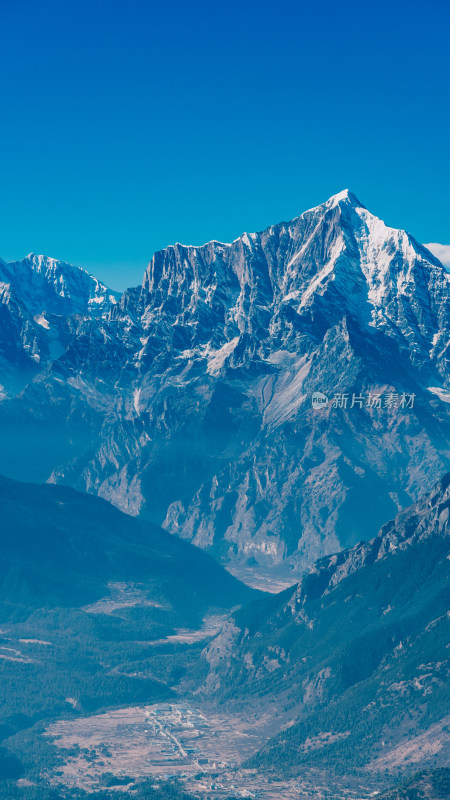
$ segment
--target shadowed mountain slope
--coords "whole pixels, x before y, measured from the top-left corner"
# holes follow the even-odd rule
[[[253,767],[273,767],[288,772],[312,765],[344,771],[356,767],[379,773],[406,774],[415,765],[445,764],[450,754],[449,719],[450,563],[450,475],[446,475],[426,496],[385,525],[375,539],[318,561],[299,584],[275,597],[259,600],[233,615],[221,633],[203,653],[210,667],[205,689],[235,702],[276,703],[280,713],[286,712],[292,722],[252,760]]]

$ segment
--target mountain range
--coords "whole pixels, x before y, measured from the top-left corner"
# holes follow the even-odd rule
[[[260,233],[244,234],[229,244],[213,241],[199,247],[176,244],[153,255],[140,287],[128,289],[120,297],[84,271],[38,255],[13,264],[0,263],[0,471],[13,478],[67,484],[110,501],[122,510],[152,522],[212,553],[237,574],[280,574],[288,585],[319,557],[375,536],[380,526],[427,489],[450,468],[449,273],[435,255],[406,232],[391,228],[368,211],[350,191],[344,191],[291,221],[274,225]],[[315,391],[329,400],[318,409],[311,404]]]

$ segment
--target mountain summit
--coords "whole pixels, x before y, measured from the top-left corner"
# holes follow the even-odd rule
[[[230,244],[213,241],[199,247],[176,244],[154,254],[140,287],[128,289],[116,303],[108,301],[106,289],[85,302],[85,311],[44,312],[40,301],[37,323],[24,288],[5,289],[2,355],[6,378],[0,407],[1,439],[0,470],[12,476],[67,483],[107,499],[132,514],[140,514],[213,553],[237,571],[282,571],[287,581],[320,556],[374,536],[381,525],[450,468],[448,403],[450,399],[449,349],[449,275],[435,256],[406,232],[388,227],[346,189],[291,221],[274,225],[259,233],[245,233]],[[322,398],[323,408],[312,407],[315,392]],[[44,275],[55,274],[49,263]]]
[[[228,246],[214,241],[200,247],[173,246],[155,254],[146,272],[140,299],[144,325],[150,332],[167,317],[176,323],[171,336],[178,337],[182,328],[187,348],[210,340],[212,335],[228,347],[223,356],[231,357],[237,336],[247,333],[261,340],[278,340],[280,347],[297,337],[300,329],[322,338],[327,330],[346,315],[353,317],[363,329],[376,328],[393,337],[417,359],[426,364],[437,341],[432,339],[439,331],[439,317],[444,302],[447,314],[448,280],[441,264],[406,232],[390,228],[364,208],[353,193],[345,190],[288,223],[280,223],[258,234],[244,234]],[[440,357],[440,368],[446,369]]]
[[[30,253],[27,257],[19,261],[8,263],[0,260],[0,363],[1,371],[0,396],[17,393],[39,371],[64,352],[71,337],[70,330],[76,323],[75,319],[68,321],[70,317],[88,318],[94,320],[108,313],[117,302],[120,295],[114,292],[84,270],[49,257]]]
[[[9,263],[0,260],[0,282],[6,283],[25,306],[30,315],[46,312],[65,315],[76,314],[96,314],[115,304],[120,295],[107,287],[83,269],[67,264],[56,259],[31,253],[22,260]]]

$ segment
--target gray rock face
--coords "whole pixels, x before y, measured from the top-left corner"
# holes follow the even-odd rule
[[[444,567],[444,575],[448,575],[448,549],[450,533],[450,474],[447,474],[426,494],[417,502],[401,512],[392,520],[385,524],[374,538],[320,559],[303,575],[299,583],[272,597],[259,600],[257,604],[229,618],[218,635],[203,653],[210,667],[205,688],[212,689],[228,685],[224,677],[240,663],[252,663],[253,671],[247,670],[249,678],[256,675],[255,654],[250,656],[255,641],[266,637],[268,641],[277,638],[277,632],[289,630],[290,635],[284,637],[292,649],[306,630],[329,634],[325,625],[322,631],[320,621],[324,608],[339,608],[343,587],[351,586],[346,602],[353,602],[358,598],[364,598],[373,622],[379,623],[381,618],[393,609],[389,606],[381,607],[373,601],[378,589],[372,575],[377,572],[386,573],[385,564],[389,565],[389,577],[396,592],[402,584],[407,585],[414,571],[420,575],[416,554],[436,551]],[[259,675],[267,673],[266,654],[271,648],[264,648],[264,641],[258,645]],[[415,590],[418,594],[408,607],[408,595],[401,596],[406,611],[416,603],[420,604],[420,592],[426,597],[426,592],[419,584],[416,577]],[[352,613],[350,604],[348,608],[341,608],[342,630],[346,630],[346,617],[350,618],[346,633],[352,634]],[[406,552],[417,565],[407,575],[408,558],[397,558]],[[284,656],[285,665],[297,669],[298,659],[289,659],[285,651]],[[436,610],[430,602],[425,601],[430,614]],[[387,582],[383,592],[389,599],[389,586]],[[426,568],[433,569],[434,563],[430,561]],[[447,594],[445,590],[441,595],[444,602]],[[418,629],[415,634],[420,635],[422,631]],[[435,549],[426,550],[430,545]]]
[[[321,559],[310,570],[298,585],[295,594],[289,603],[295,613],[301,613],[299,609],[306,606],[310,601],[328,595],[344,580],[349,576],[403,551],[412,550],[422,543],[439,538],[448,543],[450,532],[449,518],[450,504],[450,474],[446,474],[443,479],[434,486],[432,491],[417,502],[399,513],[395,518],[384,525],[376,537],[367,542],[361,542],[351,548]]]
[[[154,255],[141,287],[127,290],[115,305],[104,288],[69,314],[52,304],[31,308],[15,285],[21,313],[44,315],[49,327],[39,325],[38,350],[47,354],[29,376],[11,347],[11,365],[21,391],[10,390],[0,406],[0,425],[28,432],[21,451],[33,479],[61,481],[102,496],[132,514],[142,514],[239,569],[246,564],[298,573],[320,556],[374,535],[382,523],[433,483],[449,466],[449,275],[438,260],[406,232],[391,229],[362,206],[347,190],[290,222],[273,226],[258,234],[245,234],[229,245],[214,241],[198,248],[176,244]],[[348,396],[347,407],[312,409],[311,397],[318,390],[331,399],[337,393]],[[21,458],[3,443],[0,470],[17,477]],[[20,354],[29,353],[24,324],[13,314],[16,330],[9,337]],[[366,405],[369,393],[382,395],[381,408]],[[400,397],[415,394],[412,409]],[[50,343],[52,335],[59,344],[52,357]],[[395,393],[394,408],[386,400]]]

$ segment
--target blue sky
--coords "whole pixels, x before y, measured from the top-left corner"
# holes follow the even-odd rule
[[[141,283],[144,268],[154,251],[176,241],[198,244],[213,238],[229,241],[245,230],[259,230],[272,223],[291,218],[348,186],[365,205],[392,225],[409,229],[419,240],[450,243],[450,149],[449,56],[450,5],[447,0],[414,1],[268,2],[154,2],[100,0],[2,0],[0,7],[1,53],[1,127],[0,256],[11,261],[31,252],[44,253],[88,268],[115,288]]]

